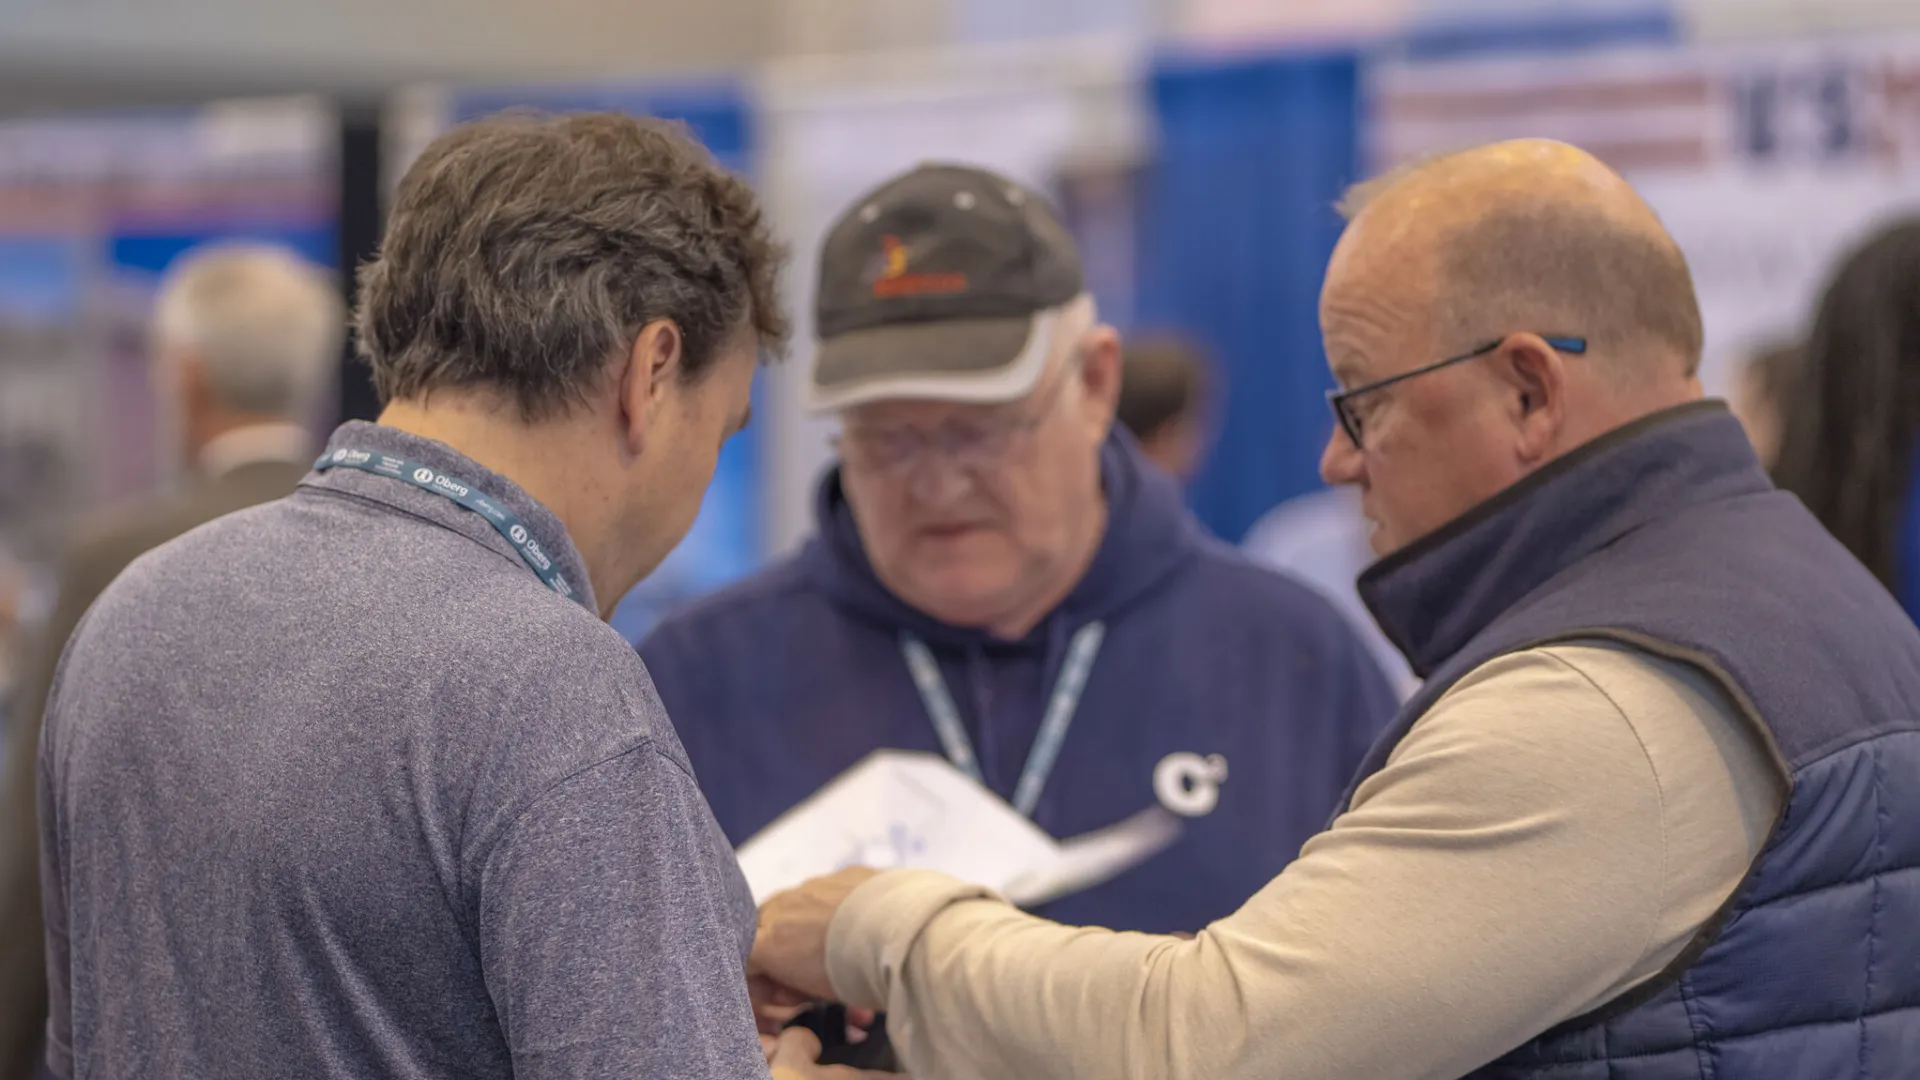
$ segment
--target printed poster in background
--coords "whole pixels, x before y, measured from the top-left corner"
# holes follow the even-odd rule
[[[1785,42],[1643,48],[1500,60],[1421,62],[1387,59],[1372,64],[1368,78],[1369,152],[1374,172],[1428,154],[1513,136],[1549,136],[1585,147],[1628,177],[1661,217],[1689,259],[1705,320],[1707,345],[1702,375],[1710,393],[1725,393],[1743,358],[1756,348],[1799,336],[1835,263],[1879,226],[1904,215],[1920,214],[1920,37],[1881,36]]]
[[[454,125],[508,110],[528,110],[542,115],[601,110],[682,121],[725,168],[743,175],[751,175],[750,113],[742,92],[729,85],[666,87],[614,83],[598,85],[449,88],[424,86],[403,91],[389,111],[391,146],[387,180],[390,188],[427,143]],[[621,599],[610,621],[628,640],[637,642],[668,612],[757,570],[766,559],[760,517],[763,494],[759,460],[763,420],[758,420],[725,443],[699,514],[685,539],[652,575]],[[764,377],[755,376],[755,416],[765,418]]]
[[[313,98],[219,102],[196,108],[25,120],[0,124],[0,543],[31,561],[47,561],[75,522],[92,512],[156,494],[177,473],[169,411],[155,396],[150,380],[147,326],[159,277],[182,252],[209,241],[241,239],[281,243],[325,267],[336,263],[338,124],[332,108]]]

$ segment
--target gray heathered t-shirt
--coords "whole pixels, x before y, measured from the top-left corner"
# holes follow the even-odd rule
[[[52,998],[50,1061],[58,1076],[235,1078],[765,1077],[742,976],[755,913],[739,869],[696,784],[676,735],[634,650],[588,609],[549,590],[479,514],[390,478],[338,468],[310,476],[290,498],[224,518],[144,556],[100,598],[71,642],[50,703],[39,765]],[[341,428],[331,442],[409,458],[467,480],[516,512],[576,589],[589,591],[583,565],[559,521],[518,487],[438,443],[358,422]]]

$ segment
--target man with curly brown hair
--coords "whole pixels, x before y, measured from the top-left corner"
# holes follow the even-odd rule
[[[688,531],[724,440],[745,426],[756,359],[788,332],[773,282],[782,257],[750,192],[674,126],[608,115],[479,122],[432,145],[400,184],[380,256],[361,274],[358,341],[387,405],[377,424],[345,424],[293,496],[213,523],[139,560],[93,607],[71,642],[51,697],[39,772],[52,999],[49,1063],[61,1077],[765,1077],[742,972],[755,918],[744,882],[638,657],[602,619]]]

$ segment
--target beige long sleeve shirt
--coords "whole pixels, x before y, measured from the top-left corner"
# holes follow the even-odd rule
[[[1417,722],[1332,828],[1309,841],[1296,861],[1241,908],[1190,940],[1049,924],[944,875],[910,870],[880,875],[851,895],[830,928],[827,965],[836,988],[849,1003],[888,1010],[890,1034],[918,1080],[1085,1078],[1456,1078],[1558,1023],[1590,1011],[1661,971],[1734,891],[1783,807],[1785,789],[1763,742],[1708,679],[1689,668],[1612,644],[1577,643],[1521,652],[1488,662],[1455,685]]]

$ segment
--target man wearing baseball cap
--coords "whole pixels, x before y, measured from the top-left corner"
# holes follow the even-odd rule
[[[640,647],[720,823],[738,845],[877,748],[941,753],[1056,838],[1075,837],[1149,813],[1173,824],[1158,848],[1108,879],[1044,905],[1048,917],[1125,929],[1194,931],[1231,911],[1291,859],[1324,821],[1395,700],[1364,646],[1327,604],[1296,583],[1255,567],[1209,535],[1113,420],[1120,381],[1119,335],[1098,321],[1072,240],[1042,197],[986,170],[932,163],[892,179],[853,204],[829,232],[821,257],[816,313],[821,343],[808,383],[813,406],[839,418],[838,463],[818,488],[818,534],[794,557],[667,620]]]

